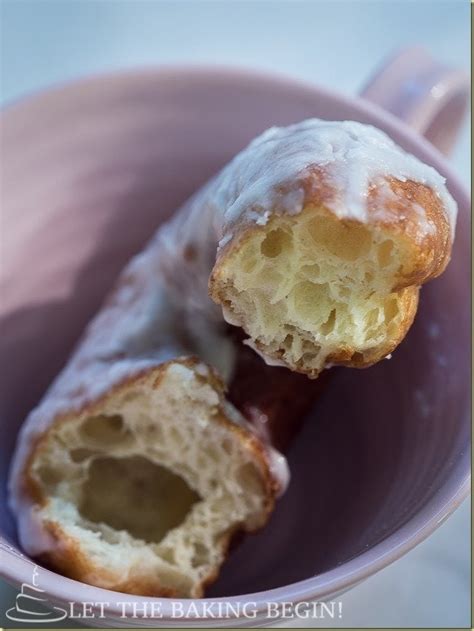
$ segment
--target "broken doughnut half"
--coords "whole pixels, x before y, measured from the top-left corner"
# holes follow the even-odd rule
[[[270,130],[248,148],[247,160],[254,154],[252,166],[245,165],[242,155],[236,160],[234,177],[243,184],[239,197],[245,198],[246,208],[240,208],[239,198],[229,198],[220,250],[210,280],[210,294],[222,308],[226,321],[243,328],[248,335],[248,343],[270,363],[284,365],[315,378],[326,367],[332,365],[367,367],[389,355],[406,335],[416,315],[420,285],[442,273],[449,261],[456,215],[456,205],[446,189],[443,180],[435,171],[404,152],[379,130],[359,123],[311,120],[286,128]],[[259,168],[266,161],[273,165],[270,169]],[[239,180],[237,174],[243,168],[246,178]]]
[[[279,465],[255,434],[247,429],[245,420],[223,397],[223,383],[200,362],[188,359],[171,361],[136,375],[81,411],[58,418],[34,446],[18,497],[34,498],[34,502],[20,520],[20,535],[25,547],[44,563],[72,578],[126,593],[155,596],[202,597],[205,586],[214,579],[226,555],[231,538],[239,530],[250,532],[261,528],[266,522],[281,488],[272,468]]]

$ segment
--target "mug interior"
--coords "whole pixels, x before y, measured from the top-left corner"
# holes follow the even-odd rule
[[[7,471],[19,426],[63,365],[89,319],[94,315],[123,264],[142,247],[159,223],[257,134],[272,125],[288,124],[313,116],[335,120],[349,119],[371,122],[386,130],[398,143],[445,174],[460,207],[457,234],[452,261],[444,275],[422,289],[419,311],[412,329],[392,358],[366,370],[339,369],[288,453],[293,480],[266,529],[237,546],[208,595],[212,597],[242,595],[276,588],[314,577],[343,577],[355,558],[362,568],[375,548],[392,552],[415,532],[414,517],[423,513],[428,520],[453,499],[469,472],[469,238],[468,199],[437,153],[389,118],[368,105],[290,81],[234,71],[170,69],[90,79],[39,95],[7,110],[3,116],[2,243],[0,369],[4,382],[1,401],[0,482],[1,503],[5,504]],[[17,545],[13,519],[7,511],[0,511],[0,533],[12,547]]]

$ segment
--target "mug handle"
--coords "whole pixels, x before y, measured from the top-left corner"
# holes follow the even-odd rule
[[[403,49],[384,62],[362,90],[360,96],[374,103],[393,114],[424,136],[445,155],[449,155],[457,139],[469,102],[470,84],[469,75],[464,71],[447,66],[434,60],[422,47],[411,47]]]

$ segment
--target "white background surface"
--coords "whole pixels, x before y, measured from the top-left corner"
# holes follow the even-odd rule
[[[1,0],[1,100],[7,103],[46,86],[93,72],[139,65],[180,62],[206,62],[232,64],[274,70],[328,86],[349,94],[355,94],[382,58],[404,45],[422,44],[439,60],[468,70],[470,54],[470,8],[468,0],[328,1],[234,1],[86,0]],[[466,503],[429,539],[403,558],[342,597],[344,617],[333,624],[331,620],[300,620],[293,626],[345,626],[470,627],[470,511]],[[451,161],[468,187],[470,177],[470,135],[467,122]],[[0,625],[4,610],[11,605],[16,592],[0,584]]]

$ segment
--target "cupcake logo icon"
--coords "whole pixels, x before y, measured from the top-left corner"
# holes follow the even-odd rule
[[[25,583],[22,584],[20,593],[16,596],[15,606],[6,611],[6,617],[12,621],[36,624],[45,624],[62,621],[67,617],[67,612],[63,609],[55,606],[51,607],[44,595],[44,590],[40,589],[38,585],[38,566],[34,565],[31,584]]]

